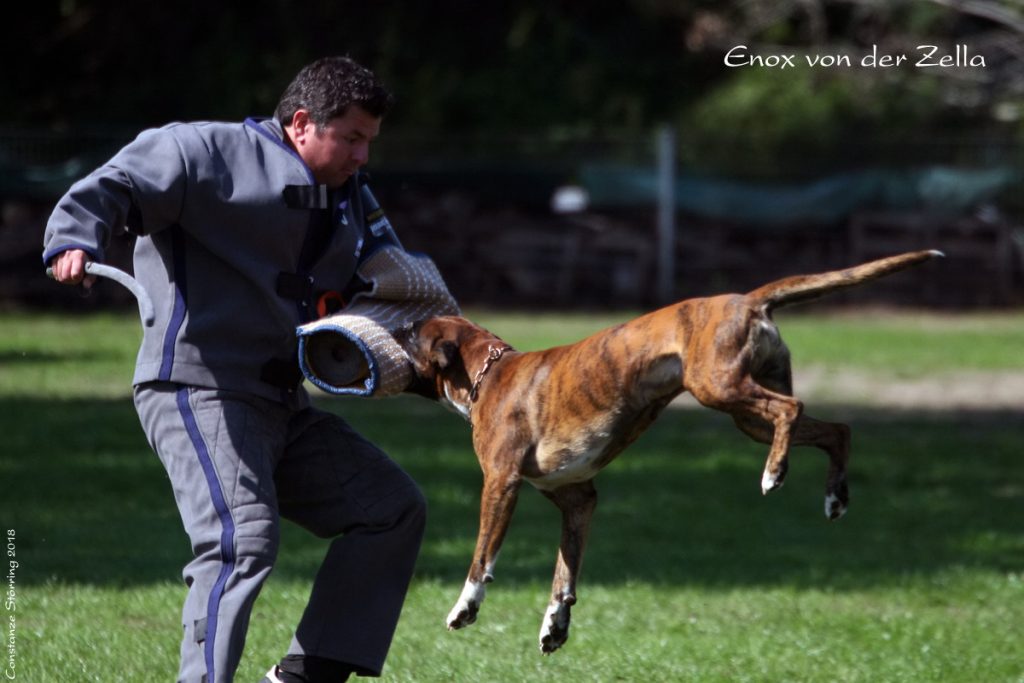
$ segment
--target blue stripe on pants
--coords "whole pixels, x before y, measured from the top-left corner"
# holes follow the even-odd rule
[[[178,408],[206,479],[214,507],[222,526],[220,549],[222,566],[218,578],[211,591],[207,606],[207,622],[204,646],[204,650],[207,672],[207,680],[214,681],[214,657],[219,606],[227,579],[234,569],[235,561],[234,539],[235,527],[209,452],[203,439],[189,402],[189,391],[187,387],[178,388],[176,396]]]

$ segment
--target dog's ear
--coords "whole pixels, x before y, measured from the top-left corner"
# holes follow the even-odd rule
[[[439,369],[445,369],[453,365],[457,360],[459,356],[457,343],[450,340],[441,340],[435,346],[433,350],[433,361]]]

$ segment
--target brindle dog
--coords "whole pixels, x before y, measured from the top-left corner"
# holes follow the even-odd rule
[[[789,446],[817,446],[829,456],[824,513],[833,520],[845,513],[849,499],[846,476],[851,431],[847,425],[816,420],[804,414],[802,402],[793,397],[790,355],[771,316],[773,309],[871,280],[942,255],[934,250],[902,254],[840,271],[782,279],[743,295],[733,294],[686,300],[600,332],[577,343],[536,352],[518,353],[490,332],[460,317],[439,317],[417,323],[397,335],[415,367],[416,379],[411,391],[439,400],[458,411],[473,424],[473,443],[484,475],[479,534],[465,587],[446,621],[451,630],[474,623],[514,508],[521,482],[526,479],[562,511],[563,525],[550,602],[542,624],[539,644],[543,653],[553,652],[566,642],[579,569],[596,497],[592,478],[655,421],[662,409],[681,392],[689,391],[702,405],[729,413],[742,431],[771,447],[761,481],[763,494],[781,486],[787,471]]]

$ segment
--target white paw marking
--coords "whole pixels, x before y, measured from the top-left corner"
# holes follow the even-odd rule
[[[769,473],[770,472],[766,469],[763,473],[761,484],[762,493],[766,494],[771,491],[782,486],[782,482],[780,482],[778,477]]]
[[[545,613],[540,632],[539,643],[542,653],[549,654],[557,650],[567,641],[570,622],[570,605],[553,600],[549,605]]]
[[[825,516],[832,520],[838,519],[846,513],[846,507],[835,494],[829,493],[825,499]]]
[[[475,622],[477,613],[485,597],[485,588],[483,584],[467,580],[458,600],[447,616],[446,622],[449,630],[455,630],[471,624]]]

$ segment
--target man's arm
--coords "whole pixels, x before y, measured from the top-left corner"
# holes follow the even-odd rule
[[[143,132],[106,164],[74,184],[58,202],[48,221],[44,236],[43,263],[52,267],[54,279],[65,284],[91,283],[92,279],[83,269],[88,260],[102,262],[111,237],[127,228],[139,234],[153,232],[174,224],[180,213],[186,177],[182,151],[173,134],[166,129]]]

